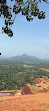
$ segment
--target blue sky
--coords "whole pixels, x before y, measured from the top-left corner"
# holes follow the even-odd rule
[[[48,60],[49,56],[49,5],[45,3],[46,4],[43,4],[39,5],[40,9],[45,11],[46,13],[46,18],[43,20],[38,20],[37,18],[33,18],[35,19],[31,22],[27,22],[27,21],[24,16],[21,16],[21,14],[18,14],[14,23],[12,27],[12,29],[14,34],[12,38],[8,37],[6,34],[2,34],[1,32],[1,28],[4,24],[4,19],[0,19],[0,52],[2,53],[2,57],[9,57],[18,55],[27,54],[33,56],[35,56],[39,58],[47,58]]]

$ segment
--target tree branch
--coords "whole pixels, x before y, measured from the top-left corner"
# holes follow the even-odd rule
[[[49,4],[49,2],[48,2],[45,0],[42,1],[47,2],[45,3]]]

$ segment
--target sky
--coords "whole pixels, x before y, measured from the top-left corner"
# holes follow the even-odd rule
[[[0,52],[3,54],[0,56],[5,57],[12,57],[18,55],[26,54],[31,56],[35,56],[42,59],[49,59],[49,5],[45,3],[43,3],[39,5],[40,10],[42,10],[46,12],[46,18],[44,20],[40,20],[36,17],[32,20],[34,21],[28,22],[25,17],[26,16],[23,16],[20,14],[17,15],[14,23],[12,27],[12,30],[14,34],[12,38],[9,37],[5,34],[3,33],[2,35],[1,29],[4,24],[4,19],[0,18]]]

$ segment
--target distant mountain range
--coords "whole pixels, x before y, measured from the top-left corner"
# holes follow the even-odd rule
[[[24,54],[20,56],[18,55],[16,56],[11,58],[12,60],[19,61],[38,61],[39,59],[37,57],[33,56],[29,56],[25,54]]]
[[[49,62],[49,60],[47,59],[40,59],[34,56],[31,56],[24,54],[20,56],[19,55],[12,57],[8,58],[4,58],[0,57],[0,61],[4,60],[3,61],[5,60],[8,61],[6,60],[11,61],[23,62],[27,61],[30,62],[28,61],[35,62]]]

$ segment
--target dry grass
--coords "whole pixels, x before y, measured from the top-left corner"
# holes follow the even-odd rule
[[[39,68],[42,70],[49,72],[49,69],[43,68]]]
[[[33,91],[34,92],[43,92],[43,88],[47,88],[49,86],[47,84],[41,83],[40,84],[32,85],[30,85],[30,87]],[[40,87],[39,88],[39,86],[40,86]]]

